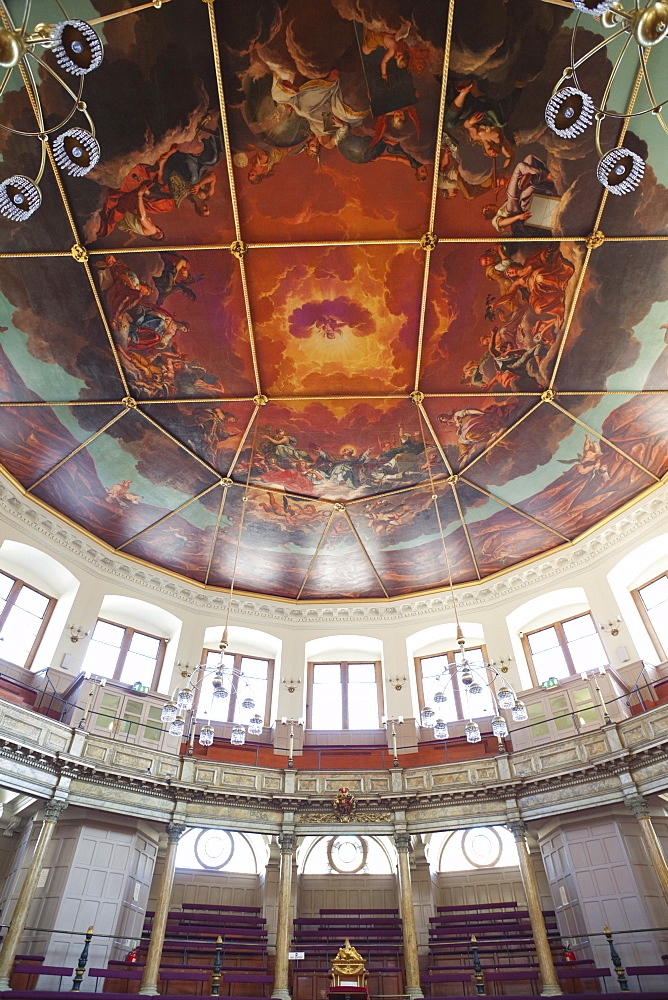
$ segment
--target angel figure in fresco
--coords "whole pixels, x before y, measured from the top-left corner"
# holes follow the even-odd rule
[[[115,484],[110,488],[104,488],[107,495],[105,499],[107,503],[116,505],[122,509],[126,508],[131,504],[137,505],[143,497],[135,493],[129,492],[129,488],[132,482],[131,480],[126,480]]]
[[[318,138],[330,136],[333,144],[346,134],[350,128],[361,124],[370,112],[368,108],[358,111],[351,108],[345,103],[342,96],[338,70],[334,69],[323,79],[304,79],[299,83],[274,76],[271,95],[276,105],[289,105],[295,114],[305,119],[309,124],[311,132]]]
[[[500,158],[503,171],[509,166],[514,153],[514,147],[506,135],[505,128],[516,101],[518,94],[514,93],[505,99],[496,99],[489,97],[482,92],[476,79],[468,77],[453,84],[448,83],[443,126],[447,129],[463,127],[470,142],[481,146],[485,156],[493,160]]]
[[[109,315],[110,326],[114,330],[127,330],[130,320],[129,311],[151,295],[152,289],[147,285],[140,281],[136,273],[123,261],[110,254],[104,257],[103,261],[94,265],[98,273],[100,288],[104,295]]]
[[[535,194],[557,197],[557,191],[546,164],[533,154],[529,154],[516,164],[508,182],[505,200],[501,206],[490,204],[483,206],[482,214],[501,235],[525,236],[533,234],[536,230],[527,225],[527,220],[531,218],[531,202]]]
[[[361,475],[370,455],[370,451],[368,450],[356,457],[354,448],[350,446],[344,446],[338,455],[330,454],[322,450],[319,451],[316,467],[322,470],[331,483],[348,486],[353,489],[358,489],[362,484]]]
[[[263,429],[263,438],[271,447],[267,448],[268,453],[272,453],[278,460],[285,460],[289,463],[296,463],[302,460],[306,460],[310,457],[308,452],[297,448],[297,442],[295,438],[288,435],[282,427],[277,429],[272,435],[271,428],[268,427]]]
[[[400,46],[400,42],[406,38],[410,30],[410,22],[404,20],[398,30],[394,32],[384,31],[375,31],[368,27],[364,27],[362,50],[364,54],[369,55],[378,48],[384,48],[384,54],[380,64],[381,77],[386,81],[388,77],[387,67],[390,60],[394,58],[399,68],[407,68],[409,60],[406,50],[407,46]]]
[[[469,407],[439,414],[437,420],[443,424],[453,424],[457,434],[457,444],[460,460],[465,462],[474,455],[477,450],[488,446],[494,442],[509,425],[511,418],[517,407],[517,401],[511,400],[501,404],[494,403],[484,409]]]
[[[553,344],[565,318],[565,307],[566,289],[574,271],[574,266],[561,253],[557,245],[545,245],[527,259],[524,266],[513,262],[506,268],[505,275],[512,283],[507,294],[520,291],[526,296],[530,308],[538,318],[534,328],[534,340],[539,340],[545,344]]]
[[[130,234],[139,235],[158,242],[164,239],[164,231],[153,220],[152,215],[170,212],[179,207],[185,198],[189,199],[199,215],[208,216],[210,212],[209,200],[215,191],[215,176],[213,169],[221,159],[223,147],[219,127],[212,130],[203,127],[212,115],[208,115],[202,120],[192,143],[173,144],[152,164],[138,163],[127,174],[118,189],[110,191],[100,212],[97,239],[104,238],[117,228]],[[198,151],[193,151],[193,143],[200,147]],[[201,132],[204,138],[199,138]]]
[[[559,459],[560,464],[570,465],[581,475],[605,480],[609,478],[609,474],[604,464],[604,458],[600,442],[586,434],[582,452],[575,459],[567,460]]]
[[[157,305],[161,306],[167,297],[176,292],[181,292],[192,301],[196,300],[197,296],[190,286],[203,279],[204,275],[193,275],[190,260],[178,253],[169,252],[160,254],[163,264],[163,269],[160,275],[154,276],[153,281],[158,291]]]

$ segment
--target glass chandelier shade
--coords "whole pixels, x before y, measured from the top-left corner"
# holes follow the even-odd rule
[[[217,686],[216,681],[218,679],[214,679],[213,686],[212,698],[215,700],[219,700],[221,701],[227,699],[229,696],[229,692],[220,682]]]
[[[172,723],[178,714],[178,708],[174,703],[170,701],[163,706],[161,714],[161,719],[163,723]]]
[[[185,687],[177,691],[176,696],[176,704],[179,709],[188,710],[192,708],[194,697],[194,693],[192,689],[193,688]]]
[[[528,712],[525,703],[519,700],[518,700],[511,709],[511,715],[514,722],[523,722],[528,720]]]
[[[472,743],[476,743],[481,742],[481,735],[479,725],[471,720],[467,724],[465,727],[465,734],[467,742]]]
[[[499,738],[504,738],[508,736],[508,727],[505,719],[500,714],[492,718],[491,727],[493,735]]]
[[[212,745],[214,741],[214,735],[215,737],[214,729],[210,724],[206,724],[201,728],[199,736],[199,743],[203,746],[207,747]]]
[[[53,52],[60,67],[71,75],[80,76],[86,75],[99,67],[102,61],[103,53],[103,47],[95,31],[87,22],[79,20],[68,20],[54,25],[51,31],[48,46]]]
[[[248,724],[248,734],[254,736],[258,736],[262,734],[263,730],[263,720],[258,714],[252,716]]]
[[[444,704],[447,700],[447,695],[442,691],[438,691],[433,695],[433,700],[435,704]]]
[[[255,707],[255,703],[254,699],[250,697],[246,697],[242,702],[242,706],[244,710],[253,710]]]
[[[434,727],[434,737],[437,739],[447,739],[449,735],[448,725],[442,720],[440,718],[436,723]]]
[[[483,693],[483,688],[481,684],[477,680],[473,680],[469,686],[468,689],[469,694],[474,697],[479,695]]]
[[[231,744],[239,746],[245,744],[246,735],[246,731],[243,727],[239,725],[235,725],[232,730],[230,738]]]
[[[183,717],[177,715],[169,725],[169,734],[173,736],[182,736],[185,728],[185,721]]]
[[[425,707],[421,713],[421,723],[423,727],[428,728],[433,727],[435,718],[435,712],[430,707]]]
[[[515,703],[515,696],[512,690],[505,685],[501,687],[497,693],[497,701],[500,708],[505,709],[512,709]]]

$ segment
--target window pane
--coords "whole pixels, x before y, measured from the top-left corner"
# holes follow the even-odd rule
[[[486,670],[478,669],[474,668],[472,672],[475,680],[481,685],[483,689],[481,693],[477,695],[469,695],[466,686],[460,683],[459,688],[461,693],[463,688],[465,692],[462,696],[464,714],[473,718],[477,718],[493,716],[495,712],[491,689],[488,684],[488,678]]]
[[[93,632],[82,666],[82,670],[94,674],[110,678],[113,676],[115,670],[122,641],[125,632],[124,628],[102,621],[98,621]]]
[[[464,658],[471,666],[481,665],[485,662],[481,646],[476,648],[466,649],[463,655],[459,649],[453,653],[455,663],[459,665],[463,662]]]
[[[600,666],[608,665],[608,659],[598,633],[567,643],[577,672],[596,669]]]
[[[220,651],[208,650],[205,663],[208,668],[212,668],[203,674],[199,688],[196,715],[198,719],[207,718],[214,722],[223,722],[228,721],[230,706],[230,694],[232,690],[234,657],[232,654],[224,653],[223,660],[224,667],[223,676],[223,686],[228,693],[225,699],[213,699],[213,681],[215,674],[215,669],[220,661]]]
[[[668,649],[668,577],[662,578],[642,588],[639,592],[647,610],[650,621],[665,653]]]
[[[26,586],[22,586],[16,601],[16,606],[37,617],[42,619],[49,603],[49,599],[45,596],[37,592]]]
[[[649,611],[660,605],[668,602],[668,577],[665,576],[639,589],[639,592],[646,608]]]
[[[4,574],[0,573],[0,600],[2,604],[1,608],[4,604],[14,584],[14,579]]]
[[[555,628],[551,626],[536,632],[532,633],[528,636],[529,644],[532,654],[537,654],[559,646],[558,636]]]
[[[371,663],[363,664],[357,663],[348,665],[348,729],[367,729],[379,727],[378,697],[375,665]]]
[[[236,683],[237,695],[233,722],[247,724],[253,715],[258,714],[265,720],[267,692],[268,661],[263,659],[248,657],[243,656],[240,662],[240,675]],[[243,701],[249,698],[253,699],[254,707],[250,709],[243,708]]]
[[[448,659],[447,654],[437,655],[438,656],[425,657],[420,660],[423,681],[439,676],[448,669]]]
[[[548,649],[540,653],[532,653],[532,657],[538,684],[540,684],[552,677],[561,679],[569,676],[569,672],[568,665],[561,647],[557,646],[558,648]]]
[[[576,618],[563,622],[564,633],[569,644],[574,641],[584,637],[597,634],[592,616],[588,613]]]
[[[341,664],[314,664],[313,669],[313,684],[311,712],[312,716],[311,724],[313,729],[341,729],[343,724],[342,707]]]
[[[158,638],[144,634],[139,632],[135,632],[130,645],[130,650],[140,655],[151,657],[156,660],[160,646],[160,641]]]
[[[6,618],[2,632],[2,642],[0,646],[2,657],[9,662],[23,667],[32,649],[38,631],[41,625],[41,616],[37,617],[14,604]]]
[[[156,666],[157,657],[157,653],[153,656],[146,656],[133,651],[131,646],[126,655],[121,673],[120,680],[123,683],[132,685],[138,683],[150,688],[152,684]]]

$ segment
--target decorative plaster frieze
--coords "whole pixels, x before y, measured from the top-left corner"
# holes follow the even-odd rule
[[[26,533],[57,558],[59,552],[83,564],[90,573],[100,579],[113,578],[138,591],[149,592],[158,597],[162,605],[187,607],[195,613],[215,615],[226,609],[228,597],[224,592],[208,591],[122,557],[62,522],[5,481],[0,483],[0,522],[20,524]],[[517,570],[509,569],[503,576],[457,592],[457,604],[460,611],[491,607],[539,585],[562,579],[564,572],[592,568],[617,546],[654,527],[657,519],[668,512],[668,482],[615,519],[572,546]],[[436,619],[452,610],[451,595],[444,593],[402,599],[380,604],[373,602],[350,604],[296,605],[291,603],[239,595],[231,600],[231,614],[234,621],[249,620],[289,624],[293,627],[328,624],[348,627],[352,624],[370,625]]]

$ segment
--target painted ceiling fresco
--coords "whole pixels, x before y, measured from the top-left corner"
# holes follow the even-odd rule
[[[22,490],[117,551],[209,586],[304,600],[395,597],[480,580],[569,543],[662,481],[668,470],[668,191],[667,138],[656,117],[604,123],[609,148],[623,142],[648,160],[641,186],[625,198],[606,193],[596,179],[597,156],[591,133],[562,140],[545,126],[544,107],[567,62],[575,15],[565,0],[167,0],[98,26],[105,60],[86,81],[86,100],[102,150],[100,163],[83,179],[57,174],[47,163],[41,208],[23,224],[0,220],[0,462]],[[1,133],[2,176],[36,172],[35,141]],[[0,100],[1,120],[28,130],[33,110],[19,80]],[[600,96],[615,55],[602,47],[584,69],[581,84]],[[64,94],[43,69],[38,82],[48,121],[66,114]],[[119,0],[77,0],[69,15],[91,20],[120,8]],[[623,112],[637,91],[634,67],[618,75],[612,97]],[[597,20],[585,16],[578,44],[592,46],[603,37]],[[51,0],[35,0],[32,13],[47,21],[60,16]],[[540,195],[552,212],[534,217]]]

